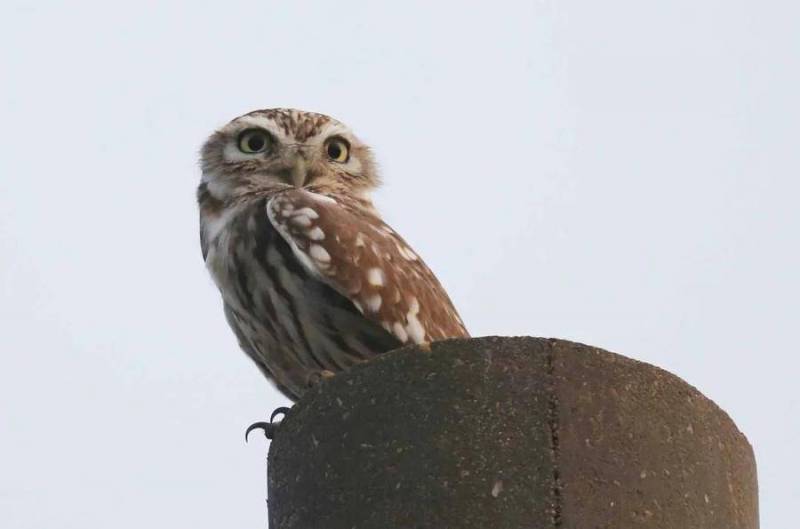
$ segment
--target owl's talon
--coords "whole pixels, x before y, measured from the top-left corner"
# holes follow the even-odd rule
[[[285,416],[290,410],[290,408],[288,407],[279,407],[274,410],[270,416],[270,423],[274,423],[274,418],[275,420],[276,415],[281,414]],[[280,422],[276,424],[280,424]]]
[[[274,437],[275,425],[268,422],[260,421],[252,424],[246,429],[245,436],[245,440],[247,444],[249,435],[252,431],[256,429],[260,429],[264,431],[265,437],[270,440]]]
[[[264,431],[265,437],[269,440],[273,439],[279,425],[282,421],[274,422],[275,417],[280,414],[285,416],[291,409],[287,407],[279,407],[272,412],[269,422],[261,421],[252,424],[246,429],[245,436],[245,441],[248,442],[249,433],[256,429],[260,429]]]

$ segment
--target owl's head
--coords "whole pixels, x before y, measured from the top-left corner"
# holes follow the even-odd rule
[[[236,118],[213,134],[200,151],[204,185],[219,200],[235,199],[242,196],[265,193],[287,187],[307,188],[321,193],[343,193],[363,195],[379,185],[375,164],[369,149],[343,124],[325,115],[291,109],[269,109],[255,111]]]

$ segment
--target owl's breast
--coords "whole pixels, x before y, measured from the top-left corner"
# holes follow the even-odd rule
[[[239,313],[251,313],[259,309],[260,301],[274,281],[274,266],[280,259],[282,252],[279,246],[285,244],[269,222],[265,212],[266,200],[260,200],[246,205],[231,207],[220,215],[203,223],[203,227],[206,244],[205,264],[220,291],[225,302]]]
[[[298,260],[292,249],[270,222],[263,201],[231,214],[226,224],[206,240],[206,265],[219,289],[229,314],[229,321],[239,339],[241,347],[282,385],[290,388],[297,395],[308,373],[321,370],[340,371],[368,357],[397,347],[401,343],[377,324],[365,318],[348,299],[307,270]]]

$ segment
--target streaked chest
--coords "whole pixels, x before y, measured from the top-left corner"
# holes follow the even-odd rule
[[[258,321],[273,319],[289,308],[290,304],[303,301],[309,277],[307,273],[294,258],[289,247],[270,223],[265,212],[264,200],[225,213],[224,224],[210,224],[206,227],[207,241],[206,265],[225,302],[238,313],[254,317]]]

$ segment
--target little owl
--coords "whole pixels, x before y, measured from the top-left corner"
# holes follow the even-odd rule
[[[198,189],[201,246],[205,263],[222,296],[225,314],[242,348],[287,397],[295,401],[316,381],[407,343],[419,344],[468,334],[449,297],[431,271],[398,234],[382,220],[371,201],[370,193],[380,182],[370,150],[345,125],[325,115],[288,109],[271,109],[252,112],[235,119],[212,135],[202,148],[202,179]]]

